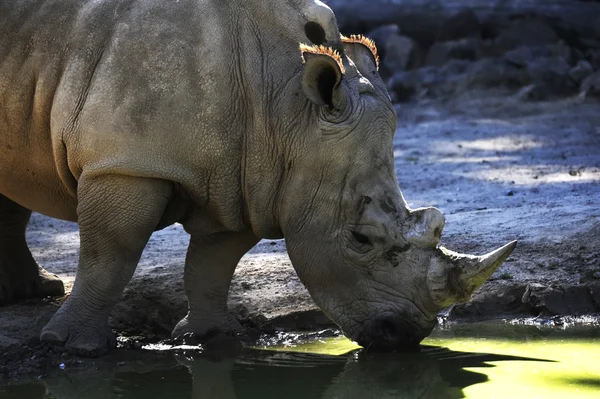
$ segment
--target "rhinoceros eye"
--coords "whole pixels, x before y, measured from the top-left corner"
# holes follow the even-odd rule
[[[369,225],[352,225],[345,232],[345,237],[347,248],[355,252],[363,255],[372,252],[377,246],[378,248],[380,242],[379,233],[376,227]]]
[[[354,250],[360,253],[365,254],[369,252],[373,249],[373,243],[369,237],[356,231],[352,231],[351,233],[354,242],[352,246]]]
[[[321,45],[325,44],[327,40],[325,31],[321,25],[315,22],[310,21],[305,24],[305,33],[307,37],[313,44],[317,45]]]
[[[372,245],[370,240],[367,236],[357,232],[353,231],[352,234],[353,238],[359,243],[365,245]]]

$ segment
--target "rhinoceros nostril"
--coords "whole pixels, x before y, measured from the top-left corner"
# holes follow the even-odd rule
[[[325,44],[327,40],[325,31],[322,26],[318,23],[310,21],[305,24],[305,33],[307,37],[312,43],[316,45],[320,45]]]

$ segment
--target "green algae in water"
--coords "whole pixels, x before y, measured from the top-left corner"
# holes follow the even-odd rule
[[[374,397],[393,397],[394,392],[401,397],[417,397],[480,398],[600,398],[600,327],[562,329],[507,325],[503,323],[483,323],[479,324],[458,325],[454,330],[438,331],[423,342],[420,353],[392,354],[368,354],[370,367],[379,362],[388,365],[377,368],[381,373],[374,378],[372,373],[358,373],[353,376],[357,383],[349,381],[348,389],[361,391],[361,386],[369,387],[363,394],[378,392]],[[273,347],[264,349],[328,355],[339,355],[355,351],[361,347],[346,339],[341,337],[321,339],[292,346]],[[418,390],[420,396],[402,395],[399,391],[412,392],[411,388],[401,386],[407,373],[416,386],[426,373],[430,383],[423,384],[430,390]],[[401,377],[391,384],[390,369],[395,369]],[[343,397],[358,397],[357,393],[345,392]],[[414,366],[418,373],[407,372]],[[346,369],[353,368],[349,362]],[[356,357],[357,362],[364,361]]]
[[[486,365],[463,368],[466,370],[485,374],[487,381],[469,386],[463,389],[464,397],[471,398],[600,398],[600,342],[591,340],[563,341],[554,340],[546,341],[516,342],[512,340],[504,340],[480,338],[459,339],[427,339],[425,344],[444,347],[457,352],[485,353],[505,356],[526,357],[531,359],[488,361]]]
[[[256,348],[258,349],[274,351],[280,351],[306,353],[325,355],[338,356],[347,354],[350,352],[361,349],[361,346],[344,337],[339,337],[337,338],[321,338],[310,341],[297,344],[274,346],[260,346]]]

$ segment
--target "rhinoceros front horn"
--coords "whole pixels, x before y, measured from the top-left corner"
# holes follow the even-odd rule
[[[433,300],[442,308],[449,306],[454,303],[467,302],[472,295],[494,272],[508,257],[513,251],[518,241],[513,241],[500,248],[485,255],[477,256],[457,253],[442,247],[436,256],[432,258],[427,278],[429,290]]]

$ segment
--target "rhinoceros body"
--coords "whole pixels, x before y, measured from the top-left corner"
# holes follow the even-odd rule
[[[512,251],[514,243],[484,257],[465,256],[437,247],[445,219],[434,207],[410,211],[400,192],[395,177],[392,148],[396,117],[377,70],[377,57],[372,43],[361,37],[341,37],[332,11],[319,1],[301,0],[266,1],[164,0],[0,0],[0,304],[26,297],[62,293],[62,283],[35,263],[25,243],[24,233],[31,211],[79,223],[81,244],[77,278],[70,296],[41,333],[43,338],[82,352],[104,351],[112,341],[106,318],[130,278],[151,232],[180,221],[191,237],[185,268],[185,285],[190,311],[173,333],[239,330],[239,324],[227,312],[227,292],[237,261],[261,238],[285,237],[294,267],[318,305],[352,338],[361,343],[393,348],[416,344],[432,330],[438,309],[468,297]]]

